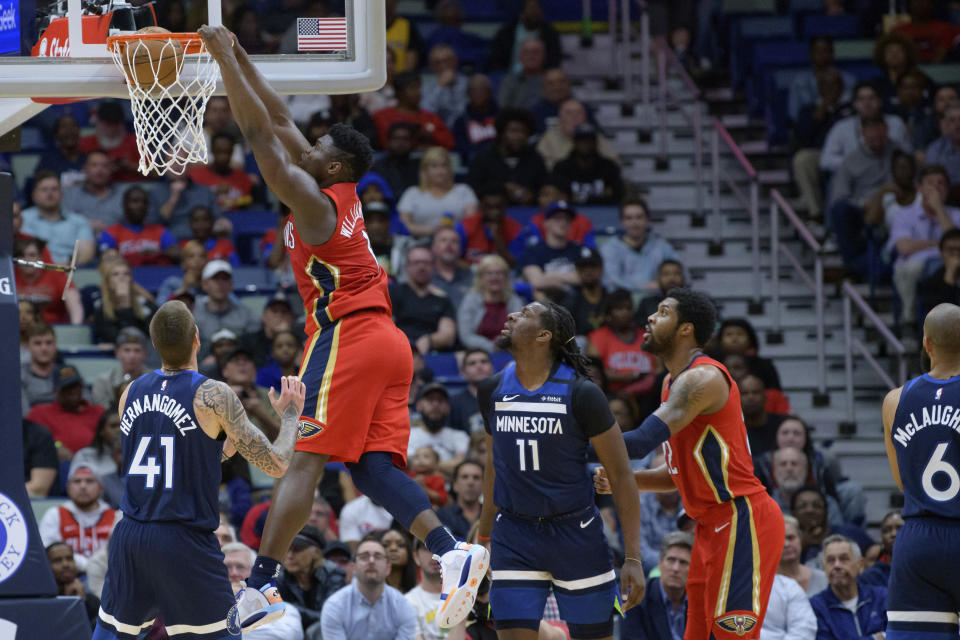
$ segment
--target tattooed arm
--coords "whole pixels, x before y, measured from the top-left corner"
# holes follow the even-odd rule
[[[722,409],[728,399],[729,385],[726,378],[717,368],[710,366],[693,367],[680,374],[672,384],[668,400],[653,413],[668,426],[671,434],[675,434],[692,422],[698,415],[709,415]]]
[[[208,380],[201,384],[194,401],[194,410],[203,426],[215,426],[224,431],[239,453],[258,468],[272,477],[281,477],[285,472],[291,459],[297,434],[297,426],[305,400],[305,387],[296,376],[282,377],[279,397],[271,387],[268,395],[272,404],[281,418],[280,433],[272,444],[263,433],[250,422],[237,395],[223,382]]]

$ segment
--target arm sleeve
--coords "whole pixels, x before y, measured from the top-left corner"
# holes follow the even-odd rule
[[[615,425],[616,421],[611,411],[607,400],[602,391],[590,380],[580,378],[574,384],[572,400],[574,417],[585,435],[589,438],[602,434]]]
[[[485,379],[478,384],[477,399],[479,408],[484,424],[485,429],[488,434],[492,434],[492,429],[490,425],[490,415],[492,407],[492,396],[501,378],[500,373]]]
[[[812,608],[803,590],[795,580],[788,579],[788,585],[785,590],[787,603],[786,610],[786,634],[782,640],[814,640],[817,633],[817,620]]]

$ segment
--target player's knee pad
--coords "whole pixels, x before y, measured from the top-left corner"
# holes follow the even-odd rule
[[[376,503],[384,507],[400,524],[409,529],[413,521],[421,512],[431,509],[429,500],[421,487],[395,465],[391,454],[384,452],[369,452],[362,455],[358,461],[347,465],[351,472],[354,484],[358,489]]]

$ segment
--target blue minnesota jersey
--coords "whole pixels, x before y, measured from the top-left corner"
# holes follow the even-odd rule
[[[550,517],[575,511],[593,504],[593,484],[586,467],[586,451],[590,439],[616,424],[602,391],[590,381],[576,376],[575,370],[566,365],[557,365],[546,382],[539,388],[531,391],[524,388],[515,376],[515,363],[511,363],[504,370],[478,385],[478,400],[488,433],[492,433],[495,471],[494,503],[505,511],[532,517]]]
[[[924,375],[910,381],[902,391],[891,432],[905,496],[903,516],[927,514],[950,518],[960,518],[960,420],[960,375],[943,381]]]
[[[219,524],[218,494],[221,477],[222,442],[211,438],[200,428],[193,410],[194,397],[197,389],[207,378],[194,371],[185,371],[168,376],[158,370],[143,375],[130,385],[121,421],[124,475],[121,508],[125,515],[141,522],[176,522],[198,529],[213,531]]]

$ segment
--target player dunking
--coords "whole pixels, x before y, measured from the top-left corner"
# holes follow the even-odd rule
[[[219,487],[225,436],[248,461],[275,478],[283,474],[292,458],[299,417],[304,403],[305,386],[295,377],[282,377],[279,397],[270,389],[270,402],[281,417],[280,433],[273,445],[248,419],[239,399],[226,383],[208,379],[197,372],[198,332],[193,316],[181,301],[165,302],[150,321],[150,337],[162,361],[162,369],[147,373],[129,384],[119,402],[124,467],[121,506],[124,516],[113,532],[95,640],[138,639],[160,614],[170,635],[198,640],[240,639],[239,621],[227,614],[235,602],[218,541],[213,532],[219,524]]]
[[[890,392],[883,401],[882,414],[886,450],[894,478],[904,494],[903,525],[896,535],[888,593],[886,639],[891,640],[936,640],[957,638],[960,603],[960,496],[960,341],[960,307],[950,304],[939,304],[926,316],[922,344],[931,364],[929,372]]]
[[[701,293],[685,289],[672,289],[649,318],[643,349],[660,357],[669,372],[662,390],[660,407],[636,429],[624,435],[631,458],[641,458],[662,443],[666,464],[656,469],[635,472],[637,486],[644,491],[679,491],[686,513],[697,521],[687,589],[688,608],[685,640],[758,639],[783,545],[784,525],[781,511],[755,476],[737,387],[723,365],[703,354],[702,348],[715,331],[716,311],[711,299]],[[603,470],[598,470],[598,490],[606,490]]]
[[[546,599],[552,586],[563,619],[568,623],[572,638],[611,638],[614,611],[619,608],[614,570],[586,464],[586,448],[591,442],[602,460],[609,468],[616,508],[623,527],[626,557],[620,577],[627,609],[642,600],[645,586],[640,556],[640,508],[623,439],[601,389],[586,378],[586,361],[574,342],[575,324],[570,312],[557,304],[535,302],[510,315],[496,344],[512,354],[516,361],[478,385],[478,402],[488,435],[488,454],[479,535],[490,540],[492,556],[491,608],[500,639],[536,638]]]
[[[307,386],[307,397],[291,467],[276,488],[257,559],[247,585],[238,598],[241,624],[246,631],[266,622],[283,609],[273,579],[292,540],[308,518],[313,494],[328,460],[346,462],[358,489],[383,506],[439,557],[442,569],[441,605],[436,620],[440,627],[450,627],[464,618],[472,608],[477,590],[468,584],[483,577],[490,559],[485,547],[458,542],[440,522],[422,488],[397,467],[405,465],[409,433],[408,396],[412,373],[412,355],[407,337],[393,324],[386,276],[369,245],[355,183],[368,169],[373,155],[367,138],[350,127],[336,124],[312,147],[294,123],[286,103],[273,91],[226,28],[205,26],[199,30],[212,57],[217,61],[236,121],[253,153],[267,185],[292,211],[282,234],[306,309],[308,339],[299,376]]]

